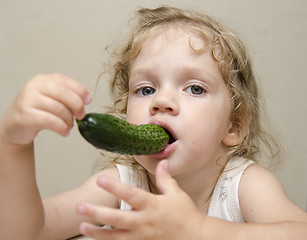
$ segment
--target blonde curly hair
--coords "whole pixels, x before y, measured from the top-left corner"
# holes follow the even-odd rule
[[[230,148],[229,153],[230,156],[239,156],[251,159],[259,162],[260,158],[260,148],[265,148],[264,152],[269,153],[271,166],[280,160],[280,147],[273,135],[264,130],[260,120],[259,92],[253,71],[251,62],[244,45],[240,39],[219,23],[210,17],[195,11],[164,6],[154,9],[141,8],[137,12],[136,17],[132,19],[132,29],[123,45],[123,47],[113,52],[114,63],[110,86],[114,99],[114,104],[110,112],[124,117],[126,113],[129,87],[129,71],[130,63],[137,57],[143,42],[147,39],[150,34],[160,31],[171,24],[177,24],[178,26],[187,28],[197,32],[204,40],[209,47],[213,58],[219,64],[219,68],[232,97],[232,105],[231,120],[234,125],[242,136],[244,140],[239,144]]]

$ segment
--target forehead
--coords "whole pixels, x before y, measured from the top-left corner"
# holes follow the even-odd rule
[[[150,50],[153,51],[157,51],[161,50],[160,48],[164,47],[168,44],[183,45],[180,47],[189,47],[189,51],[190,50],[195,53],[203,53],[204,51],[209,49],[210,42],[206,35],[190,27],[183,25],[176,24],[172,25],[168,25],[158,26],[154,27],[142,35],[144,39],[140,41],[138,53]]]
[[[208,41],[207,41],[198,33],[189,29],[176,26],[170,26],[153,32],[144,40],[136,58],[130,63],[130,76],[134,76],[137,74],[159,70],[165,73],[179,74],[186,74],[187,70],[190,73],[205,74],[207,79],[223,79],[219,70],[219,67],[216,61],[212,57]]]

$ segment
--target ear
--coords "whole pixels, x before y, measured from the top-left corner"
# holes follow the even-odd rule
[[[231,122],[229,127],[228,131],[224,137],[222,142],[226,145],[229,146],[233,146],[241,144],[246,136],[247,136],[249,129],[250,121],[250,117],[243,122],[240,126]]]
[[[229,127],[228,131],[224,137],[222,142],[227,146],[234,146],[240,144],[243,140],[240,136],[240,130],[232,123],[230,123],[230,127]]]

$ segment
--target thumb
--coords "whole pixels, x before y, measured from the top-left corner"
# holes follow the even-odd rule
[[[179,188],[179,187],[176,182],[175,179],[173,179],[168,170],[168,164],[167,160],[163,160],[157,165],[156,172],[156,184],[158,188],[162,194],[167,194],[178,190]]]

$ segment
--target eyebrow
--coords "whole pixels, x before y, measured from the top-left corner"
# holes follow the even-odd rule
[[[151,73],[152,70],[149,68],[140,68],[132,71],[130,71],[129,78],[130,80],[131,78],[131,77],[147,75],[147,76],[154,77],[154,74]]]
[[[215,75],[212,71],[208,70],[205,69],[205,67],[201,69],[191,66],[187,66],[183,69],[182,73],[183,73],[185,77],[189,78],[190,77],[194,77],[199,80],[206,82],[204,83],[214,84],[218,82],[219,80],[219,76],[215,76]]]
[[[139,74],[146,74],[150,72],[150,70],[146,68],[140,68],[132,71],[130,71],[130,75]]]
[[[204,69],[206,68],[201,69],[193,66],[183,66],[180,73],[185,77],[194,77],[200,80],[213,84],[218,81],[219,76],[215,76],[215,75],[212,71]],[[154,67],[140,67],[130,72],[130,77],[140,75],[140,76],[145,75],[149,76],[149,78],[155,78],[155,74],[153,73]],[[223,81],[223,78],[221,74],[222,79]]]

